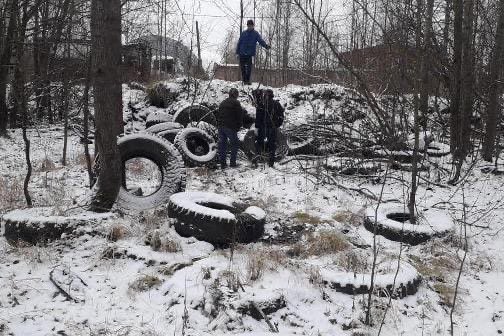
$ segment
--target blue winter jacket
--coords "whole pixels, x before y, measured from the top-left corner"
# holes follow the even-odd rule
[[[236,50],[236,54],[240,56],[256,56],[256,44],[259,43],[263,48],[269,49],[268,44],[263,40],[261,36],[257,31],[253,30],[244,30],[241,34],[238,42]]]

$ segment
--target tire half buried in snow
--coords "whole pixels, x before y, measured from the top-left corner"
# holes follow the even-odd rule
[[[185,189],[186,173],[181,155],[173,145],[164,139],[152,134],[142,133],[124,136],[118,140],[118,145],[121,157],[123,168],[128,160],[135,158],[144,158],[150,160],[156,164],[161,173],[161,180],[160,185],[155,192],[147,196],[137,196],[132,193],[127,191],[123,185],[120,190],[117,198],[116,205],[120,208],[127,210],[134,210],[138,211],[153,208],[167,203],[170,196]]]
[[[233,201],[230,197],[210,192],[202,192],[194,191],[192,192],[183,192],[172,195],[168,204],[169,215],[177,220],[175,226],[176,231],[183,236],[193,236],[200,240],[206,241],[218,245],[227,245],[234,242],[241,243],[248,243],[258,239],[264,234],[265,213],[262,209]]]

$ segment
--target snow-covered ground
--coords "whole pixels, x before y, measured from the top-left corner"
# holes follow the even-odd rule
[[[371,177],[334,175],[331,183],[320,183],[296,161],[253,169],[248,162],[241,160],[239,169],[214,170],[203,168],[188,169],[187,190],[216,192],[260,207],[267,212],[266,233],[261,241],[228,249],[214,249],[211,244],[178,236],[164,209],[105,220],[90,234],[61,240],[45,246],[12,245],[0,236],[0,335],[267,335],[273,329],[284,335],[377,335],[389,298],[375,295],[372,301],[372,326],[363,325],[367,295],[350,295],[334,290],[333,282],[367,284],[372,261],[373,236],[362,224],[366,209],[377,205],[368,195],[380,195],[383,182],[383,201],[404,202],[408,194],[409,172],[391,170],[384,182],[384,169]],[[408,246],[377,236],[378,260],[377,286],[394,282],[396,286],[420,275],[423,280],[415,294],[392,299],[381,335],[449,335],[450,306],[464,249],[460,220],[466,211],[468,252],[461,278],[454,318],[456,335],[496,335],[504,332],[504,236],[504,177],[481,173],[478,165],[469,173],[463,186],[448,186],[449,162],[448,158],[431,158],[430,170],[423,172],[418,193],[418,209],[435,208],[454,219],[455,229],[449,235],[415,246]],[[65,210],[85,207],[89,194],[83,147],[75,135],[70,138],[68,166],[60,165],[63,144],[61,128],[29,130],[35,172],[30,184],[34,205],[55,207],[54,214],[64,214]],[[0,139],[0,214],[23,206],[22,183],[25,171],[21,131],[15,130],[9,139]],[[333,99],[328,102],[315,98],[296,103],[291,93],[310,92],[310,88],[289,87],[275,90],[275,94],[287,107],[287,122],[292,125],[299,124],[317,110],[336,113],[349,104],[366,105],[353,100]],[[200,101],[216,105],[234,83],[215,82]],[[49,278],[53,278],[78,299],[68,301]],[[255,319],[254,304],[266,312],[269,320]],[[137,100],[143,95],[126,89],[125,102]],[[150,246],[154,236],[161,240],[161,247],[155,250]],[[243,104],[252,114],[254,109],[243,94]],[[324,162],[314,162],[315,171]],[[351,92],[339,87],[336,92]]]

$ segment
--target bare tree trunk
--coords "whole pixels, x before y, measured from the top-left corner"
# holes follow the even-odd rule
[[[86,74],[85,85],[83,95],[83,122],[84,152],[85,156],[90,188],[93,186],[96,180],[96,176],[94,176],[92,168],[92,163],[89,150],[89,117],[90,113],[89,108],[89,92],[91,84],[91,73],[92,69],[91,58],[88,54],[87,57],[87,69]]]
[[[0,57],[0,63],[4,66],[0,66],[0,136],[7,136],[8,110],[6,98],[7,90],[8,72],[9,68],[5,65],[10,64],[14,42],[14,34],[16,30],[18,11],[18,1],[14,0],[6,1],[9,9],[9,22],[6,33],[5,40],[1,56]]]
[[[92,0],[91,9],[92,58],[94,86],[94,103],[96,126],[95,140],[100,157],[100,171],[97,188],[91,200],[90,210],[97,212],[107,211],[111,209],[117,197],[122,179],[121,162],[119,151],[117,145],[117,137],[122,131],[122,90],[120,78],[119,67],[121,60],[121,0]]]
[[[21,117],[23,138],[25,146],[24,150],[27,167],[27,172],[25,176],[23,187],[25,199],[28,207],[32,207],[32,199],[29,192],[29,184],[32,173],[32,167],[30,155],[30,141],[27,134],[27,128],[29,123],[28,108],[28,104],[25,84],[26,84],[25,74],[24,72],[25,66],[23,61],[24,55],[24,47],[26,36],[26,30],[27,24],[31,16],[38,6],[39,2],[36,2],[28,11],[28,0],[23,0],[21,9],[22,13],[20,23],[17,27],[17,32],[16,47],[15,51],[17,63],[15,70],[13,90],[14,92],[14,115]]]
[[[463,37],[463,0],[453,0],[454,22],[454,37],[453,54],[451,98],[450,107],[451,116],[450,139],[450,145],[452,153],[458,157],[461,156],[457,153],[461,145],[461,98],[461,67],[462,59]]]
[[[464,42],[462,62],[462,97],[461,140],[461,159],[464,159],[470,151],[470,144],[471,126],[470,126],[474,100],[474,83],[475,79],[474,72],[474,44],[473,40],[474,10],[474,0],[464,0],[464,19],[463,30]]]
[[[499,15],[494,46],[488,68],[489,68],[488,89],[488,101],[486,117],[485,137],[484,139],[482,155],[484,160],[491,162],[495,152],[497,126],[500,121],[501,108],[499,102],[499,97],[502,87],[499,80],[502,71],[501,67],[504,54],[504,0],[499,0]]]

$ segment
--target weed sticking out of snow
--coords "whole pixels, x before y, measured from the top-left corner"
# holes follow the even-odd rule
[[[23,191],[23,183],[21,178],[11,177],[0,177],[0,212],[10,210],[15,208],[19,208],[24,200]]]
[[[159,287],[163,281],[158,277],[151,275],[143,275],[131,283],[129,285],[129,290],[133,291],[134,292],[144,292]]]

